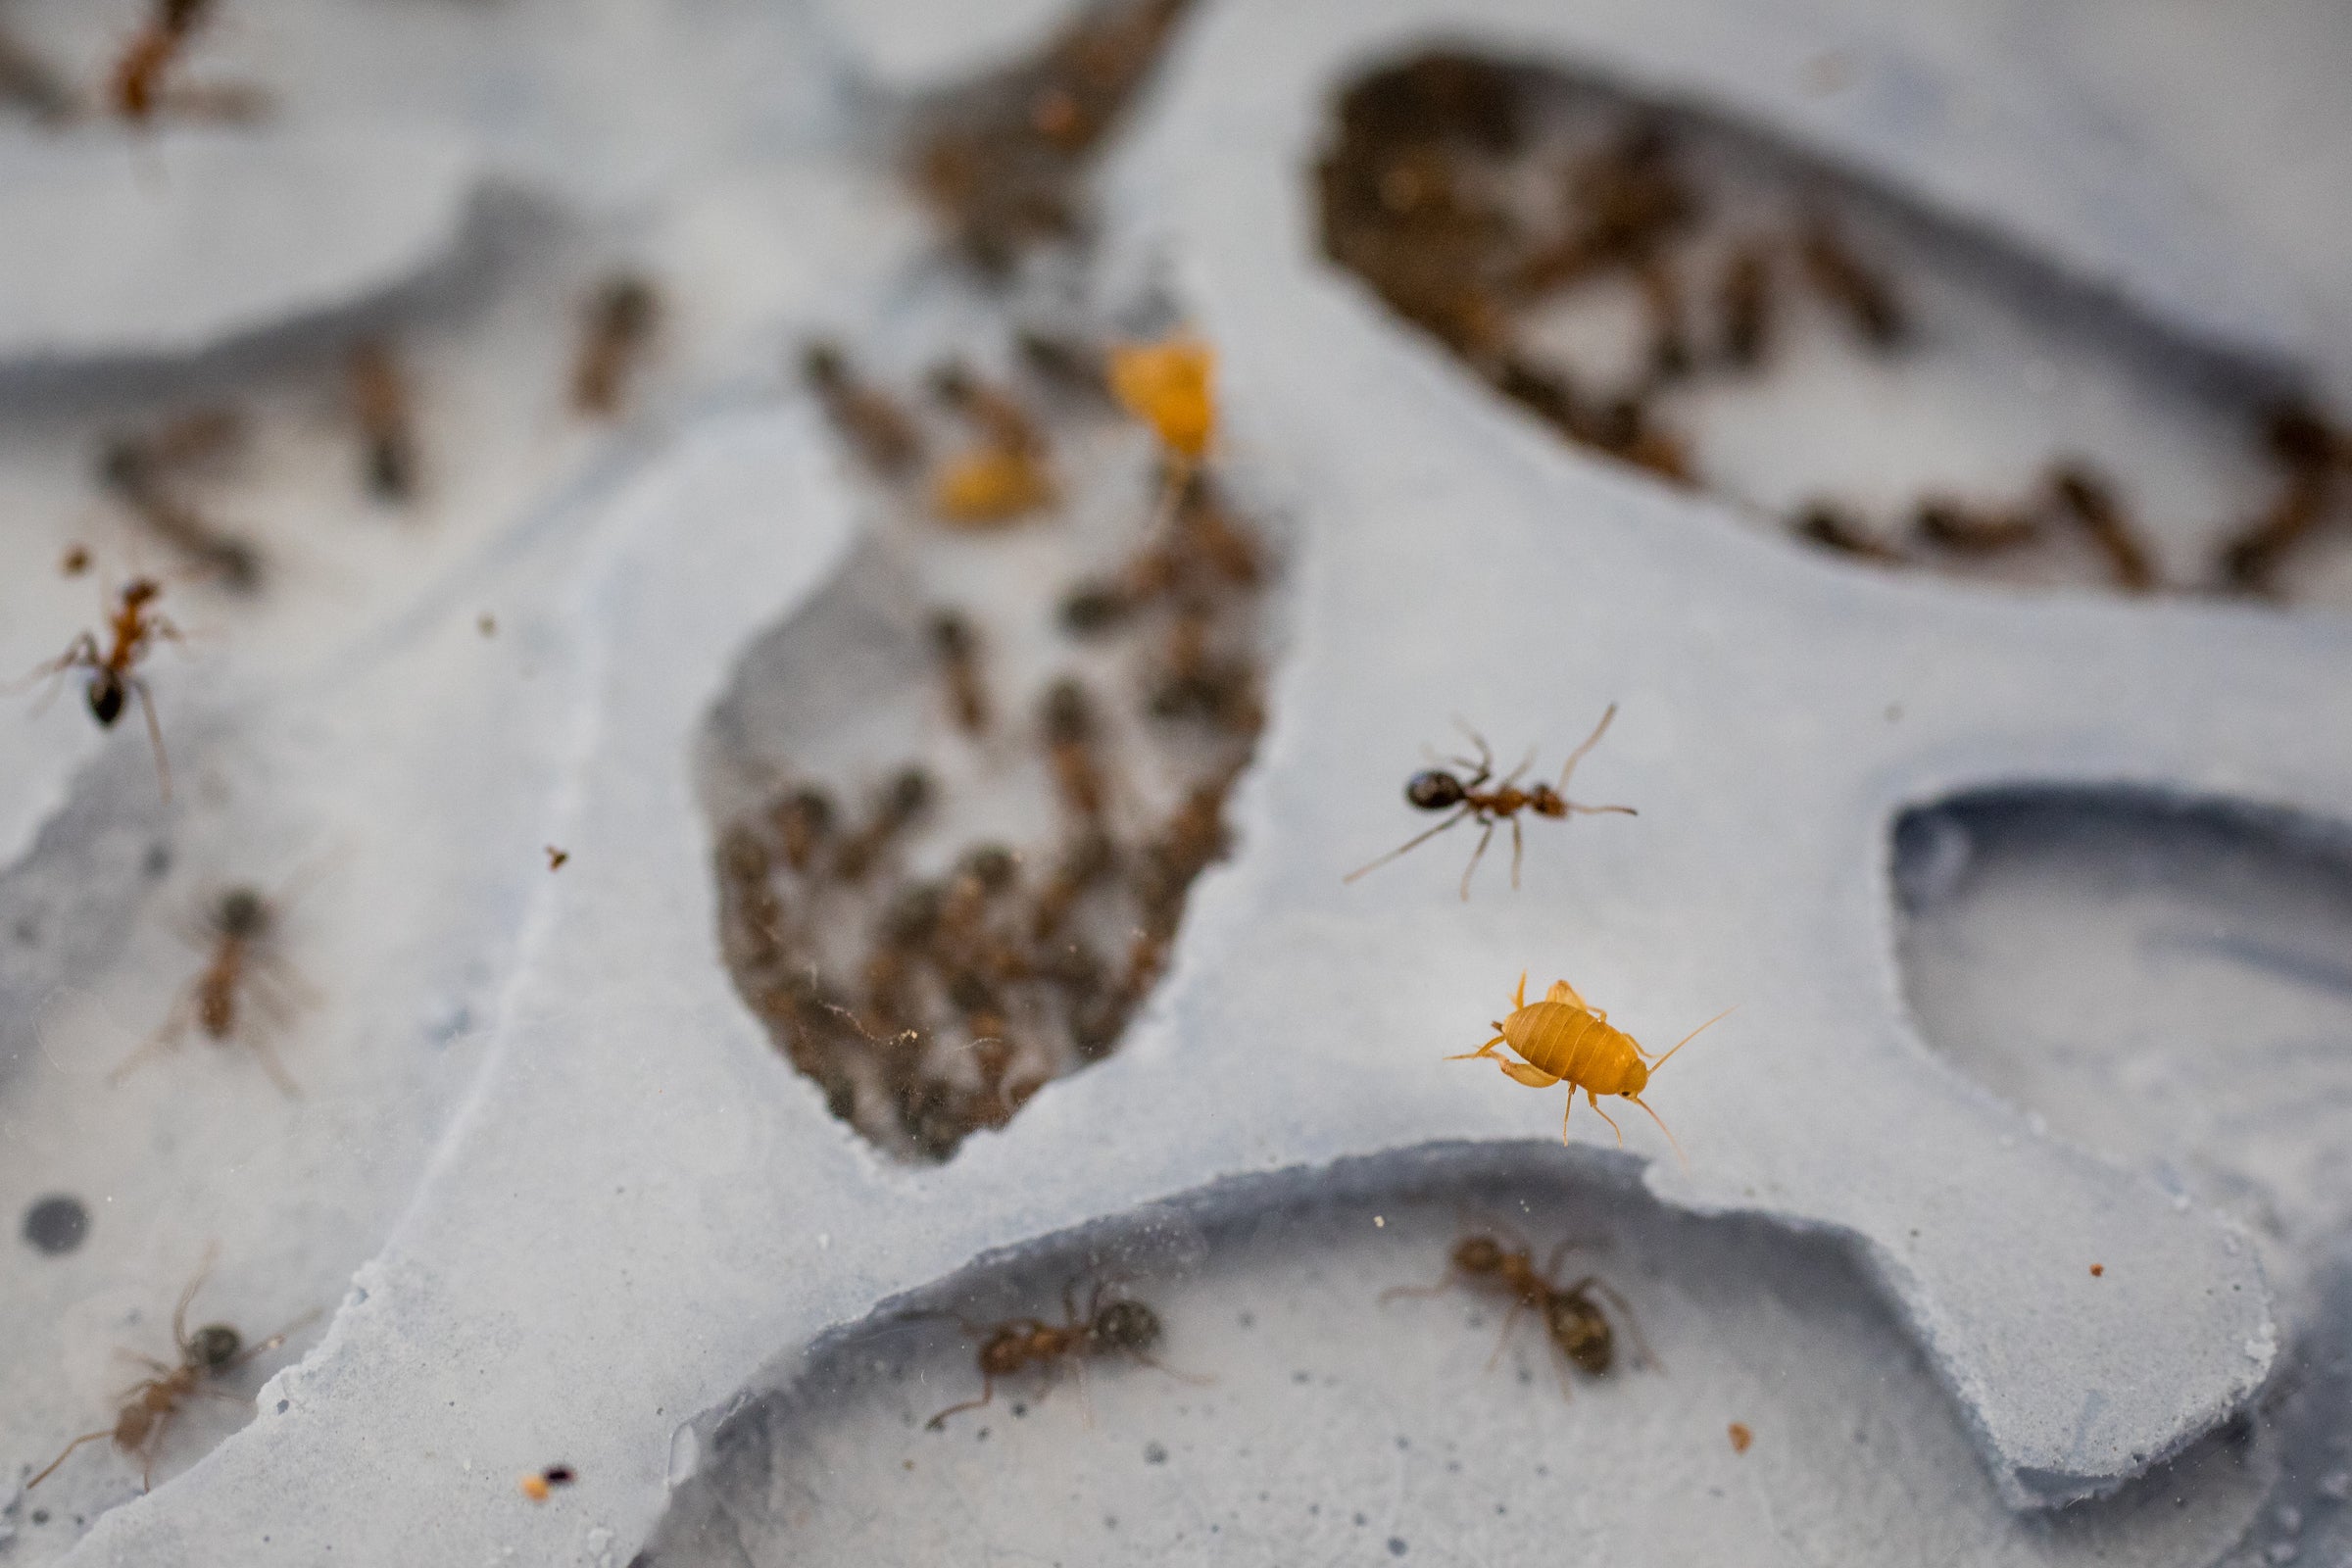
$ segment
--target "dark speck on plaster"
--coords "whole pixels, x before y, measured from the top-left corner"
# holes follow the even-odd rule
[[[1388,1540],[1387,1544],[1390,1553],[1395,1556],[1403,1556],[1407,1550],[1407,1544],[1402,1538],[1393,1537]]]
[[[1298,1371],[1293,1374],[1294,1383],[1301,1386],[1306,1385],[1311,1381],[1310,1373],[1303,1371]]]
[[[39,1251],[54,1255],[70,1252],[78,1248],[88,1232],[90,1215],[80,1200],[69,1195],[51,1195],[36,1200],[25,1212],[23,1224],[23,1234],[25,1241]]]
[[[286,1413],[290,1405],[290,1401],[285,1399],[281,1399],[276,1402],[275,1411],[280,1414]]]
[[[144,859],[144,872],[151,878],[161,877],[169,870],[172,858],[170,848],[166,843],[158,842],[150,847]]]
[[[1355,1526],[1362,1527],[1368,1523],[1367,1516],[1359,1512],[1352,1515],[1352,1521]]]
[[[1144,1451],[1144,1458],[1148,1464],[1164,1464],[1169,1456],[1166,1449],[1157,1440],[1147,1443]]]

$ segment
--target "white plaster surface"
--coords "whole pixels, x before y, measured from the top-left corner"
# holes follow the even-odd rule
[[[2151,94],[2112,96],[2097,137],[2060,75],[2099,35],[1881,23],[1863,34],[1825,11],[1236,3],[1198,18],[1122,171],[1111,225],[1129,249],[1165,245],[1179,295],[1225,351],[1235,464],[1294,517],[1293,639],[1232,865],[1202,881],[1169,985],[1113,1061],[1060,1083],[941,1170],[886,1167],[773,1054],[717,965],[697,745],[744,652],[820,589],[852,544],[854,504],[808,411],[744,396],[811,318],[884,321],[910,278],[905,210],[852,161],[829,92],[879,75],[870,40],[793,8],[711,6],[694,29],[534,5],[324,8],[224,36],[222,56],[290,89],[287,143],[342,69],[375,118],[409,70],[489,164],[564,212],[489,302],[437,317],[459,454],[423,538],[307,547],[334,592],[288,597],[250,639],[158,682],[190,785],[166,824],[135,734],[98,746],[71,703],[8,723],[5,900],[74,935],[5,972],[5,1192],[106,1195],[94,1242],[62,1263],[12,1252],[0,1303],[21,1336],[0,1370],[12,1478],[93,1420],[114,1342],[143,1347],[208,1236],[230,1257],[205,1302],[254,1329],[330,1305],[245,1429],[140,1502],[107,1455],[7,1504],[0,1559],[126,1563],[627,1561],[653,1535],[738,1398],[793,1383],[811,1343],[989,1254],[1270,1171],[1287,1181],[1181,1210],[1208,1242],[1166,1298],[1171,1361],[1219,1376],[1208,1394],[1128,1372],[1095,1386],[1104,1453],[1138,1447],[1148,1406],[1337,1452],[1393,1388],[1423,1449],[1515,1445],[1608,1499],[1496,1526],[1403,1460],[1335,1459],[1331,1495],[1390,1488],[1411,1550],[1441,1528],[1494,1560],[1586,1522],[1637,1561],[1752,1541],[1763,1492],[1788,1560],[2211,1558],[2237,1540],[2271,1469],[2189,1454],[2195,1507],[2122,1496],[2047,1517],[2006,1509],[2117,1488],[2242,1402],[2280,1348],[2262,1269],[2217,1190],[2179,1204],[2109,1122],[2028,1121],[2034,1093],[1921,1037],[1897,985],[1888,835],[1902,808],[1988,785],[2132,786],[2333,817],[2352,779],[2352,733],[2331,722],[2352,644],[2335,616],[2022,598],[1847,571],[1556,448],[1313,259],[1301,170],[1330,84],[1379,52],[1435,32],[1604,63],[1728,102],[2136,301],[2181,331],[2297,359],[2338,385],[2352,357],[2275,272],[2333,281],[2348,263],[2291,222],[2249,244],[2188,192],[2258,147],[2178,131]],[[1578,1213],[1514,1215],[1546,1239],[1610,1206],[1620,1267],[1671,1370],[1556,1396],[1495,1375],[1454,1302],[1373,1310],[1381,1286],[1428,1273],[1450,1229],[1415,1150],[1548,1141],[1558,1103],[1437,1055],[1473,1046],[1520,968],[1563,974],[1652,1044],[1740,1004],[1658,1082],[1691,1168],[1629,1123],[1650,1202],[1577,1163],[1508,1185],[1576,1193]],[[314,855],[345,859],[294,912],[292,958],[328,1000],[284,1051],[306,1100],[286,1105],[245,1065],[187,1053],[108,1094],[102,1078],[181,975],[160,918],[220,877],[291,875]],[[1537,837],[1523,892],[1456,902],[1454,841],[1344,889],[1337,876],[1410,828],[1393,790],[1455,710],[1551,759],[1612,699],[1624,713],[1580,782],[1644,814]],[[641,420],[608,438],[567,428],[552,408],[571,299],[601,264],[669,259],[683,316]],[[840,1555],[984,1557],[999,1528],[1049,1550],[1030,1492],[966,1504],[972,1539],[879,1490],[906,1440],[888,1390],[786,1423],[774,1451],[820,1454],[868,1513]],[[26,665],[70,635],[84,587],[49,582],[89,436],[137,401],[26,407],[0,472],[40,522],[7,541],[0,651]],[[1730,1398],[1764,1411],[1742,1503],[1642,1535],[1631,1479],[1721,1468]],[[1228,1242],[1223,1227],[1352,1161],[1354,1193],[1398,1192],[1400,1244],[1313,1246],[1337,1209]],[[1182,1437],[1158,1434],[1200,1479],[1100,1482],[1147,1511],[1246,1504],[1220,1439]],[[1858,1481],[1771,1434],[1834,1431],[1877,1388],[1899,1459]],[[1363,1330],[1330,1403],[1297,1404],[1261,1373],[1340,1318]],[[1878,90],[1820,105],[1798,83],[1824,40],[1851,43]],[[1256,1301],[1269,1351],[1188,1327],[1230,1300]],[[520,1501],[514,1476],[560,1455],[584,1479],[542,1510]],[[261,280],[283,321],[334,304],[293,267]],[[1265,1525],[1258,1554],[1353,1548],[1323,1526]],[[944,27],[926,75],[1006,40]],[[2289,1154],[2237,1167],[2255,1187],[2303,1180]],[[321,435],[290,466],[349,480]],[[322,526],[299,482],[267,503]],[[387,286],[349,268],[345,304]],[[917,1347],[950,1381],[961,1351]]]

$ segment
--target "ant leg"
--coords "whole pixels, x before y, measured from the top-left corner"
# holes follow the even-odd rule
[[[1537,754],[1535,749],[1531,748],[1530,752],[1500,782],[1498,788],[1506,789],[1512,786],[1526,771],[1532,764]]]
[[[1507,1344],[1511,1333],[1520,1315],[1526,1308],[1525,1299],[1515,1299],[1506,1316],[1500,1335],[1485,1368],[1486,1372],[1491,1373]]]
[[[984,1384],[983,1395],[978,1398],[957,1403],[940,1411],[926,1423],[926,1430],[942,1430],[948,1417],[965,1410],[983,1407],[990,1403],[993,1398],[993,1375],[984,1372]]]
[[[1641,1332],[1630,1304],[1615,1289],[1595,1276],[1589,1276],[1572,1288],[1571,1294],[1580,1293],[1588,1289],[1596,1290],[1607,1298],[1625,1320],[1629,1338],[1633,1341],[1639,1359],[1655,1371],[1664,1373],[1663,1363],[1655,1354]]]
[[[57,1470],[74,1451],[86,1443],[111,1436],[113,1429],[109,1428],[83,1434],[74,1439],[58,1456],[38,1474],[25,1483],[24,1490],[28,1492]]]
[[[1492,775],[1493,754],[1486,740],[1458,714],[1453,714],[1452,721],[1476,747],[1479,753],[1479,759],[1475,764],[1477,776],[1475,780],[1470,781],[1470,788],[1484,782]]]
[[[285,1098],[298,1101],[302,1098],[299,1088],[287,1072],[273,1047],[256,1033],[247,1040],[248,1046],[268,1075]]]
[[[1186,1384],[1197,1387],[1213,1386],[1216,1380],[1210,1375],[1189,1373],[1173,1368],[1143,1350],[1131,1348],[1125,1352],[1144,1365]]]
[[[1371,871],[1396,858],[1430,839],[1455,825],[1474,813],[1475,807],[1466,806],[1440,823],[1409,840],[1405,844],[1344,877],[1344,883],[1351,883]]]
[[[1488,819],[1481,839],[1465,871],[1460,887],[1460,899],[1467,903],[1471,881],[1477,867],[1490,843],[1496,823],[1494,819]]]
[[[1622,1129],[1597,1103],[1597,1096],[1588,1089],[1588,1099],[1595,1112],[1611,1125],[1617,1136],[1617,1141],[1622,1148],[1623,1142]]]
[[[168,804],[171,798],[171,774],[160,726],[147,683],[137,675],[125,675],[124,682],[138,699],[157,762],[162,799]]]
[[[1449,1290],[1455,1282],[1453,1270],[1450,1266],[1438,1282],[1429,1286],[1404,1286],[1393,1287],[1383,1291],[1377,1298],[1378,1303],[1384,1305],[1397,1298],[1426,1298],[1444,1294]]]
[[[293,1333],[316,1320],[320,1314],[318,1309],[313,1309],[267,1338],[248,1347],[220,1367],[223,1372],[240,1367],[258,1356],[268,1353],[282,1346]]]
[[[149,1057],[175,1047],[191,1020],[193,1009],[193,991],[180,997],[161,1029],[136,1051],[108,1074],[109,1085],[117,1087]]]
[[[1521,867],[1523,856],[1523,842],[1520,819],[1515,814],[1511,819],[1513,839],[1512,854],[1513,854],[1511,878],[1514,891],[1520,890],[1521,882]]]

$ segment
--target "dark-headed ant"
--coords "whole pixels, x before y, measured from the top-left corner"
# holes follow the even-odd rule
[[[150,1482],[155,1451],[171,1420],[187,1399],[200,1394],[243,1403],[250,1401],[210,1384],[279,1347],[308,1317],[248,1348],[235,1328],[221,1323],[203,1325],[191,1336],[185,1328],[185,1313],[212,1269],[211,1252],[179,1298],[172,1314],[172,1336],[181,1360],[176,1367],[146,1356],[135,1356],[156,1374],[135,1384],[125,1396],[113,1426],[80,1435],[24,1486],[27,1492],[56,1471],[76,1448],[89,1442],[110,1438],[123,1453],[141,1457],[143,1490]]]
[[[624,274],[607,280],[594,295],[587,314],[587,327],[572,380],[573,406],[581,414],[609,417],[620,409],[626,379],[656,331],[661,316],[661,296],[653,283],[643,276]]]
[[[1616,705],[1611,703],[1591,736],[1568,756],[1557,786],[1540,782],[1524,790],[1515,782],[1532,762],[1533,754],[1493,789],[1484,787],[1492,776],[1493,756],[1485,741],[1474,732],[1467,732],[1481,754],[1477,762],[1454,758],[1456,766],[1469,770],[1467,777],[1441,768],[1416,773],[1406,784],[1405,797],[1413,808],[1427,811],[1452,811],[1452,815],[1393,851],[1344,878],[1349,883],[1466,819],[1477,819],[1485,829],[1461,882],[1461,897],[1466,901],[1472,876],[1497,825],[1507,818],[1513,829],[1513,887],[1517,888],[1523,848],[1519,812],[1530,809],[1540,816],[1564,819],[1574,813],[1638,814],[1633,808],[1622,806],[1589,806],[1570,801],[1565,795],[1574,767],[1596,745],[1614,717]]]
[[[1575,1242],[1561,1241],[1541,1272],[1532,1265],[1532,1250],[1524,1247],[1507,1250],[1492,1235],[1466,1237],[1451,1250],[1448,1277],[1432,1287],[1396,1287],[1384,1292],[1379,1300],[1440,1294],[1458,1278],[1477,1289],[1507,1297],[1512,1303],[1489,1365],[1498,1358],[1522,1310],[1540,1312],[1549,1341],[1568,1360],[1590,1375],[1602,1376],[1614,1368],[1616,1341],[1613,1326],[1593,1296],[1604,1296],[1624,1320],[1639,1363],[1663,1371],[1662,1365],[1642,1337],[1628,1301],[1597,1276],[1589,1275],[1564,1287],[1554,1283],[1560,1262]],[[1564,1374],[1561,1391],[1569,1392]]]
[[[995,1379],[1014,1375],[1034,1366],[1046,1372],[1049,1390],[1063,1365],[1075,1365],[1084,1359],[1121,1354],[1173,1376],[1199,1382],[1164,1366],[1149,1353],[1164,1334],[1158,1316],[1146,1303],[1122,1297],[1104,1299],[1107,1286],[1098,1284],[1081,1315],[1067,1285],[1062,1292],[1065,1320],[1057,1326],[1030,1316],[983,1326],[956,1317],[966,1333],[981,1343],[976,1359],[984,1384],[981,1396],[943,1408],[926,1423],[928,1429],[940,1430],[951,1415],[991,1403]]]
[[[153,1038],[110,1076],[118,1084],[151,1054],[172,1048],[192,1024],[216,1044],[225,1044],[238,1033],[246,1003],[264,1015],[264,1023],[282,1025],[303,988],[273,948],[278,916],[272,902],[251,886],[224,891],[208,916],[206,934],[214,954]],[[242,1033],[274,1085],[289,1098],[299,1098],[299,1092],[262,1031],[248,1027]]]
[[[63,655],[31,672],[28,682],[59,676],[75,669],[88,670],[84,694],[90,711],[101,727],[111,728],[121,714],[127,695],[136,697],[146,721],[165,800],[170,799],[170,774],[161,731],[147,684],[135,670],[157,640],[181,640],[179,630],[151,608],[163,592],[161,583],[142,575],[124,583],[108,614],[105,646],[88,630],[78,634]]]

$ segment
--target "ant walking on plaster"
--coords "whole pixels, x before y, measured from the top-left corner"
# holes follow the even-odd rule
[[[1618,710],[1612,702],[1592,734],[1567,757],[1557,786],[1540,781],[1525,790],[1516,783],[1533,760],[1533,753],[1495,786],[1486,787],[1493,774],[1493,754],[1482,736],[1462,726],[1480,752],[1480,760],[1450,759],[1465,774],[1435,768],[1414,774],[1405,787],[1405,798],[1415,808],[1427,811],[1452,810],[1452,815],[1384,856],[1348,874],[1344,880],[1350,883],[1467,819],[1477,819],[1485,829],[1462,879],[1460,894],[1466,902],[1472,878],[1497,825],[1508,819],[1513,831],[1512,886],[1519,887],[1523,844],[1519,812],[1529,809],[1541,816],[1564,819],[1574,813],[1639,814],[1628,806],[1592,806],[1571,802],[1565,794],[1574,768],[1601,738]]]
[[[181,631],[152,608],[164,590],[157,579],[136,575],[122,587],[108,612],[104,646],[91,631],[79,632],[63,655],[32,671],[19,689],[79,669],[88,671],[83,693],[91,714],[102,728],[111,728],[120,717],[127,695],[136,698],[144,716],[156,759],[163,797],[168,802],[172,793],[169,766],[150,690],[136,669],[158,640],[183,641]]]
[[[263,1029],[287,1023],[293,1003],[315,1000],[276,950],[274,939],[292,892],[273,901],[250,886],[237,886],[222,893],[207,916],[202,938],[212,946],[212,957],[178,1000],[158,1034],[109,1075],[117,1085],[149,1056],[175,1046],[192,1024],[216,1044],[225,1044],[239,1033],[240,1019],[262,1014],[260,1023],[244,1027],[245,1040],[273,1083],[289,1100],[301,1097]]]
[[[1616,1331],[1593,1295],[1604,1297],[1623,1319],[1639,1364],[1662,1371],[1663,1366],[1642,1337],[1626,1298],[1594,1274],[1563,1287],[1555,1283],[1560,1263],[1577,1242],[1563,1239],[1540,1272],[1534,1267],[1532,1250],[1524,1244],[1508,1250],[1496,1237],[1483,1234],[1465,1238],[1450,1250],[1448,1275],[1430,1287],[1393,1287],[1380,1295],[1382,1305],[1396,1298],[1440,1295],[1458,1280],[1476,1289],[1508,1297],[1512,1303],[1488,1365],[1490,1370],[1504,1348],[1521,1312],[1534,1309],[1542,1316],[1547,1336],[1562,1356],[1590,1375],[1604,1376],[1615,1366]],[[1560,1375],[1563,1396],[1571,1392],[1564,1370]]]
[[[950,1313],[930,1314],[950,1317],[981,1344],[976,1359],[983,1376],[983,1395],[941,1410],[925,1424],[928,1430],[941,1430],[949,1416],[991,1403],[995,1379],[1014,1375],[1034,1365],[1046,1373],[1046,1391],[1050,1392],[1063,1365],[1078,1366],[1085,1359],[1119,1353],[1188,1383],[1203,1384],[1207,1381],[1167,1367],[1149,1353],[1164,1333],[1158,1315],[1145,1303],[1122,1296],[1104,1299],[1109,1283],[1097,1285],[1082,1315],[1072,1296],[1075,1280],[1063,1288],[1064,1322],[1054,1325],[1033,1317],[1010,1318],[993,1325],[979,1325]]]
[[[289,1335],[318,1314],[309,1314],[255,1345],[245,1346],[237,1329],[223,1323],[204,1324],[191,1336],[185,1329],[185,1313],[213,1268],[215,1250],[209,1248],[202,1264],[179,1298],[172,1315],[172,1337],[181,1358],[177,1366],[131,1352],[118,1352],[147,1365],[154,1374],[127,1390],[113,1426],[76,1436],[51,1463],[24,1485],[27,1492],[56,1471],[78,1446],[109,1437],[124,1454],[137,1454],[142,1462],[142,1489],[150,1485],[155,1452],[170,1422],[188,1398],[201,1395],[250,1404],[249,1398],[210,1385],[283,1344]]]

